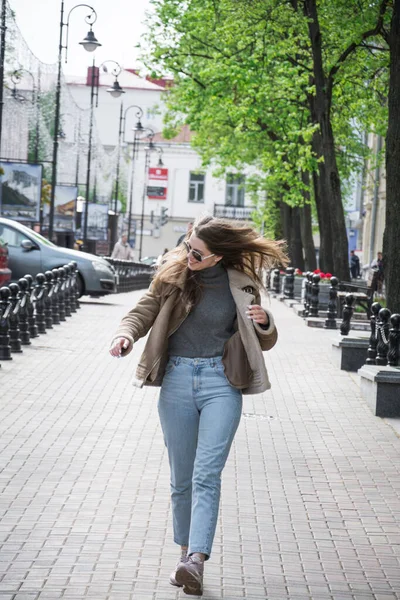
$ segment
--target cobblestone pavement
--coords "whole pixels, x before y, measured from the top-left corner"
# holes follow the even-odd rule
[[[83,600],[169,600],[188,597],[168,585],[168,575],[178,556],[172,540],[167,461],[156,410],[157,389],[133,389],[131,379],[143,342],[139,342],[133,355],[121,361],[108,357],[109,340],[120,318],[142,293],[134,292],[100,300],[84,300],[82,309],[68,321],[38,339],[0,368],[0,492],[0,600]],[[244,414],[224,475],[221,513],[212,559],[207,563],[204,600],[224,599],[313,600],[386,600],[400,598],[400,439],[389,425],[372,415],[360,396],[356,377],[339,371],[330,364],[330,332],[306,328],[301,319],[279,302],[271,301],[281,335],[278,346],[266,355],[273,387],[270,392],[245,399]]]

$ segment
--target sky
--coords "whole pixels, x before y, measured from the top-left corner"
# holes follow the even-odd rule
[[[68,53],[68,63],[63,65],[64,72],[71,75],[81,75],[86,73],[87,67],[95,56],[97,65],[106,60],[114,60],[119,62],[124,69],[138,66],[138,52],[135,48],[145,30],[143,22],[145,18],[145,12],[150,6],[150,0],[88,0],[85,2],[96,10],[98,18],[93,27],[94,34],[102,46],[96,50],[94,54],[86,52],[79,44],[87,34],[89,27],[85,21],[85,16],[89,15],[90,10],[84,7],[78,8],[72,12],[70,19]],[[57,59],[58,49],[61,0],[9,0],[9,4],[16,14],[16,20],[22,34],[33,52],[44,63],[54,63]],[[69,10],[81,2],[77,0],[65,0],[65,11],[67,16]]]

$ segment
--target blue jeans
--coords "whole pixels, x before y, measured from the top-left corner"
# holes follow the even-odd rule
[[[242,393],[230,385],[224,373],[221,357],[213,358],[195,358],[171,357],[168,363],[162,385],[158,406],[159,414],[165,442],[168,452],[171,474],[171,492],[173,516],[174,540],[179,545],[189,547],[189,554],[197,552],[210,556],[218,516],[221,482],[221,473],[225,465],[233,439],[240,421],[242,406]]]

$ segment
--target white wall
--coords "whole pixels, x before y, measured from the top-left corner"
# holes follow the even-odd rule
[[[162,252],[164,248],[170,249],[174,247],[178,238],[186,229],[186,224],[204,213],[214,214],[214,204],[225,205],[225,180],[213,178],[211,167],[206,172],[204,202],[189,202],[189,182],[190,172],[199,170],[201,166],[201,159],[189,144],[158,143],[157,146],[163,149],[163,160],[165,168],[168,168],[167,200],[150,200],[145,196],[144,201],[144,231],[142,256],[156,256]],[[145,182],[144,163],[144,151],[142,147],[135,165],[132,211],[133,218],[137,223],[137,228],[140,229],[140,223]],[[158,231],[154,224],[150,224],[150,212],[154,212],[155,217],[160,216],[162,207],[167,207],[169,221],[167,225],[160,227]],[[151,156],[150,166],[156,166],[159,155],[155,151]],[[251,207],[250,197],[245,196],[245,205]],[[135,243],[138,257],[139,236]],[[160,187],[165,185],[164,181],[159,183]],[[148,235],[151,231],[153,235]]]
[[[153,90],[127,89],[125,94],[118,98],[114,98],[107,92],[105,87],[99,87],[99,101],[98,105],[95,109],[95,116],[96,126],[104,146],[116,146],[118,139],[121,100],[125,109],[132,105],[138,105],[143,109],[144,115],[142,119],[143,126],[150,126],[156,133],[161,131],[162,127],[162,115],[154,116],[148,112],[152,111],[157,105],[162,106],[161,96],[162,92]],[[70,84],[69,88],[77,104],[82,108],[90,108],[90,87],[85,85],[78,85]],[[133,140],[133,134],[132,130],[137,120],[135,116],[135,110],[132,109],[127,112],[126,123],[126,137],[128,141]],[[68,128],[73,126],[66,117],[66,124],[65,129],[68,134]]]
[[[213,177],[211,167],[206,172],[204,202],[199,203],[189,202],[189,180],[191,171],[198,171],[201,167],[201,159],[188,143],[162,142],[155,141],[156,147],[163,149],[163,162],[169,173],[167,185],[168,191],[166,200],[149,200],[146,195],[142,206],[145,181],[145,162],[144,143],[139,150],[139,155],[134,165],[132,216],[139,230],[143,205],[144,221],[142,247],[142,256],[157,256],[166,248],[174,248],[181,233],[185,232],[187,223],[204,213],[214,214],[214,204],[225,205],[226,182]],[[117,145],[121,100],[110,97],[104,86],[99,88],[99,104],[95,111],[96,124],[103,144],[112,147]],[[144,82],[145,89],[130,89],[125,86],[126,92],[122,97],[125,108],[133,104],[140,106],[144,112],[142,123],[144,127],[149,126],[157,133],[162,131],[162,115],[153,116],[147,113],[157,106],[163,109],[162,96],[164,91],[157,86]],[[75,100],[80,107],[87,109],[90,105],[90,87],[79,83],[70,83],[69,87]],[[150,214],[152,210],[157,220],[161,213],[161,207],[168,208],[168,222],[165,226],[157,228],[155,223],[150,224]],[[132,129],[136,123],[135,110],[128,112],[126,128],[128,142],[133,139]],[[124,150],[127,157],[127,168],[122,170],[131,173],[131,145]],[[151,154],[150,166],[156,166],[160,154],[155,152]],[[140,235],[136,241],[136,257],[138,257]],[[128,212],[121,227],[126,229]],[[245,197],[245,205],[251,206],[250,198]],[[130,180],[127,185],[129,203]],[[64,129],[68,135],[66,118]],[[158,183],[163,186],[163,182]]]

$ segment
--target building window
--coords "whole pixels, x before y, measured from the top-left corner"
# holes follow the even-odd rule
[[[190,172],[189,191],[189,202],[196,202],[200,203],[204,202],[204,194],[205,178],[205,174],[201,174]]]
[[[245,189],[244,185],[245,181],[245,176],[236,174],[228,174],[226,182],[226,195],[225,202],[226,206],[244,206],[244,201]]]

